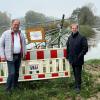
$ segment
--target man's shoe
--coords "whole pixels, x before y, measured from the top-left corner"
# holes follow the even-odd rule
[[[6,89],[5,92],[9,95],[13,94],[12,93],[11,89]]]

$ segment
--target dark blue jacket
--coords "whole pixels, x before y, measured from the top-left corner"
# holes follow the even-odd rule
[[[74,34],[73,33],[70,35],[66,44],[67,46],[67,59],[69,60],[70,64],[79,65],[83,65],[84,63],[84,56],[88,50],[88,46],[87,39],[83,36],[79,34],[81,33],[77,32],[78,33]]]

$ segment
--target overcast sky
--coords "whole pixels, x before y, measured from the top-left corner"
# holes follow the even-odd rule
[[[63,13],[64,15],[65,13],[66,18],[70,16],[73,10],[79,7],[81,7],[89,3],[90,3],[94,4],[93,9],[95,14],[100,16],[100,0],[0,0],[0,11],[4,12],[5,11],[9,14],[11,14],[11,18],[15,18],[24,17],[26,12],[30,10],[31,10],[41,13],[45,14],[47,16],[51,16],[59,18],[61,18]]]

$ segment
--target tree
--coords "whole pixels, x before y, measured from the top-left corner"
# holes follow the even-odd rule
[[[42,23],[44,22],[46,17],[43,15],[43,14],[32,11],[28,11],[25,16],[25,20],[26,24],[31,24],[39,22]]]
[[[71,22],[73,22],[71,23],[76,22],[79,24],[79,18],[80,8],[76,8],[78,9],[75,9],[71,15],[70,19],[69,17],[70,21]]]
[[[6,12],[0,12],[0,26],[4,26],[2,25],[9,26],[10,24],[10,20],[11,22],[10,16],[9,18]]]
[[[9,27],[10,27],[11,18],[8,16],[6,12],[1,12],[0,10],[0,34]]]
[[[85,6],[81,8],[79,16],[80,22],[80,24],[85,25],[90,25],[90,26],[94,24],[95,18],[95,17],[91,9]]]
[[[94,24],[95,20],[95,17],[93,13],[92,9],[86,6],[81,7],[83,8],[78,8],[74,10],[71,16],[71,19],[74,15],[75,16],[79,19],[75,19],[79,21],[79,24],[84,25],[90,25],[90,26]]]

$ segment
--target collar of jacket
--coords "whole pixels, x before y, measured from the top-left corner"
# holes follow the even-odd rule
[[[73,33],[72,31],[72,36],[73,38],[77,36],[79,33],[80,32],[77,32],[73,34]]]
[[[15,33],[15,32],[14,32],[12,28],[11,29],[10,27],[11,33]],[[18,30],[18,32],[16,32],[17,33],[21,33],[21,30]]]

